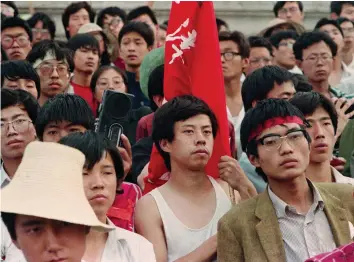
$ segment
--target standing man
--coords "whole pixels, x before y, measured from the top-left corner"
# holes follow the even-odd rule
[[[330,5],[331,18],[334,19],[338,19],[339,17],[343,17],[347,18],[352,21],[354,21],[354,1],[332,1]]]
[[[27,60],[31,63],[33,67],[37,72],[39,76],[40,80],[40,96],[38,100],[40,106],[43,106],[46,101],[51,98],[59,94],[66,92],[69,86],[70,64],[72,64],[71,57],[68,52],[61,48],[59,46],[55,41],[51,40],[43,40],[35,46],[27,56]]]
[[[251,74],[253,71],[259,68],[272,64],[272,46],[271,44],[266,38],[258,36],[252,36],[248,38],[250,49],[249,64],[247,70],[247,75]]]
[[[286,20],[295,22],[299,24],[303,24],[304,20],[304,16],[303,3],[300,1],[277,1],[273,8],[273,10],[275,17],[280,18]]]
[[[4,20],[1,24],[1,45],[5,52],[9,60],[24,60],[32,47],[32,32],[30,28],[26,22],[20,18],[16,17],[11,17]]]
[[[305,129],[306,121],[301,112],[287,101],[276,99],[269,99],[258,103],[256,107],[247,112],[242,123],[241,132],[242,147],[247,154],[252,164],[256,166],[268,181],[269,185],[265,191],[257,196],[236,206],[221,219],[218,226],[218,261],[222,262],[255,261],[270,261],[274,262],[293,261],[303,261],[315,255],[333,250],[335,247],[346,244],[352,241],[348,221],[354,223],[354,204],[353,197],[354,187],[350,185],[336,184],[315,184],[306,178],[305,171],[308,167],[310,155],[310,137]]]
[[[27,20],[28,25],[29,25],[32,30],[33,36],[33,41],[32,43],[34,44],[42,40],[47,40],[45,39],[54,40],[55,36],[56,28],[55,22],[46,14],[41,12],[36,12],[31,18]]]
[[[95,12],[89,4],[85,1],[83,2],[74,2],[69,5],[64,11],[62,15],[62,21],[66,36],[67,39],[69,39],[78,33],[78,31],[82,25],[84,25],[88,23],[94,23],[95,13]]]

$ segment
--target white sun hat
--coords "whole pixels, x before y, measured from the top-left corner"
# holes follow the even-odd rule
[[[79,28],[78,33],[79,34],[89,33],[94,32],[101,32],[103,31],[101,27],[94,23],[89,23],[84,25],[83,25]]]
[[[1,212],[5,212],[38,217],[89,226],[95,230],[107,232],[113,229],[111,226],[101,223],[96,216],[87,199],[84,192],[83,177],[82,172],[85,161],[85,157],[81,152],[76,149],[56,143],[35,141],[30,143],[25,150],[22,161],[9,185],[1,190]]]

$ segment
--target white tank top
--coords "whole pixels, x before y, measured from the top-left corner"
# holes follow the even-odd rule
[[[167,246],[168,258],[168,262],[174,261],[192,252],[208,239],[217,233],[217,224],[219,220],[225,213],[229,211],[232,205],[230,200],[218,182],[211,177],[209,178],[214,188],[216,195],[216,207],[215,212],[210,222],[200,229],[191,229],[186,226],[178,219],[170,208],[157,188],[149,193],[154,198],[160,213],[164,227]]]

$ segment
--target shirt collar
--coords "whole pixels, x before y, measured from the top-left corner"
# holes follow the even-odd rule
[[[11,180],[6,172],[4,167],[4,163],[2,161],[1,166],[1,189],[8,185],[9,184]]]
[[[290,209],[294,209],[294,207],[290,206],[276,195],[275,194],[268,185],[267,189],[268,191],[269,196],[274,206],[277,217],[280,218],[286,217],[286,212],[287,208]],[[317,207],[322,210],[323,210],[324,206],[324,202],[318,190],[314,184],[308,179],[306,179],[308,183],[313,194],[313,202],[312,206],[315,206],[315,211]]]

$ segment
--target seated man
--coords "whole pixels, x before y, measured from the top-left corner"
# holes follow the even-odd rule
[[[341,173],[331,166],[332,154],[335,142],[335,134],[337,129],[338,117],[336,110],[331,101],[321,94],[316,92],[299,92],[289,101],[303,113],[310,126],[309,125],[306,129],[311,138],[310,162],[305,174],[312,182],[327,182],[346,183],[354,186],[354,179],[352,178],[344,177]]]
[[[258,103],[255,108],[249,110],[246,114],[241,127],[241,136],[242,148],[247,154],[251,162],[268,181],[269,185],[265,192],[236,206],[221,219],[218,226],[218,244],[217,248],[218,260],[222,262],[229,261],[270,261],[274,262],[287,261],[303,261],[315,255],[333,250],[337,246],[343,245],[351,242],[349,222],[354,223],[354,204],[353,197],[354,187],[350,185],[338,184],[314,184],[305,177],[310,158],[310,144],[311,138],[305,129],[306,119],[298,109],[287,101],[276,99],[269,99]]]
[[[220,179],[216,180],[205,174],[205,168],[211,156],[215,137],[218,129],[217,121],[214,114],[205,102],[193,96],[181,96],[173,99],[165,104],[155,112],[152,138],[167,167],[170,171],[169,179],[166,183],[143,197],[137,204],[135,216],[136,231],[148,239],[154,246],[157,261],[175,261],[180,259],[184,261],[211,261],[216,256],[216,226],[219,219],[231,208],[230,193],[227,183]],[[227,175],[237,172],[234,164],[236,160],[227,156],[223,156],[219,165],[220,176]],[[235,195],[236,204],[241,198],[236,190]]]
[[[29,62],[25,60],[14,60],[12,61],[8,61],[1,63],[1,88],[16,89],[21,89],[26,91],[32,94],[35,99],[38,99],[40,95],[40,79],[37,73]]]
[[[76,149],[61,145],[52,143],[33,142],[26,148],[23,160],[17,171],[11,184],[1,191],[1,215],[13,242],[22,251],[27,262],[65,261],[80,262],[85,251],[85,242],[86,236],[91,229],[106,232],[112,230],[111,226],[104,224],[99,221],[86,198],[83,185],[82,171],[85,161],[84,155]],[[5,261],[24,261],[8,254]]]

